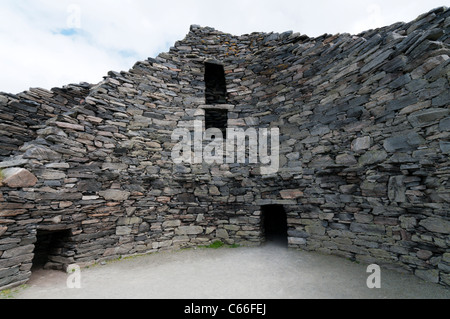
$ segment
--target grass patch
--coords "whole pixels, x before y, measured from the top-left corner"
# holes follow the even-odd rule
[[[22,285],[16,288],[3,290],[4,291],[0,291],[0,300],[7,299],[15,299],[16,295],[27,288],[29,286],[25,285]]]
[[[201,246],[201,248],[214,249],[218,249],[224,247],[225,244],[223,242],[219,241],[216,241],[211,244],[207,246]]]
[[[237,248],[241,246],[238,244],[226,245],[222,242],[220,241],[216,241],[211,244],[206,246],[199,246],[199,248],[210,249],[230,248]]]

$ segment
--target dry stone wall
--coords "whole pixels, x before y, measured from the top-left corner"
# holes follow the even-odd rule
[[[2,184],[0,188],[0,289],[26,282],[30,275],[39,232],[66,232],[49,257],[49,265],[58,269],[73,263],[83,265],[130,255],[209,244],[218,239],[229,244],[258,245],[264,242],[261,208],[266,205],[283,205],[288,217],[289,247],[338,255],[365,263],[374,263],[412,273],[428,281],[450,286],[449,215],[449,130],[450,10],[440,7],[409,23],[401,23],[357,35],[341,34],[311,38],[297,33],[233,35],[193,25],[185,39],[176,43],[168,52],[138,63],[128,72],[111,72],[99,84],[74,86],[72,91],[34,89],[18,95],[4,94],[0,96],[2,111],[0,118]],[[172,140],[172,134],[177,127],[195,131],[195,121],[205,121],[205,112],[211,108],[228,110],[228,128],[280,128],[280,170],[273,175],[262,175],[259,164],[175,164],[171,153],[177,141]],[[227,89],[226,104],[206,105],[205,63],[218,63],[224,67]]]
[[[83,102],[84,97],[88,95],[90,86],[89,84],[72,85],[61,88],[55,88],[50,91],[39,88],[33,88],[28,91],[16,95],[8,94],[0,94],[0,160],[6,160],[25,143],[33,141],[37,136],[36,132],[41,126],[44,127],[45,121],[59,114],[69,111],[73,106],[78,105]]]

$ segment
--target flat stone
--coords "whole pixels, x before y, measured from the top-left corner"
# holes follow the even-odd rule
[[[450,154],[450,142],[440,141],[440,148],[442,152],[442,153],[446,154]]]
[[[163,228],[168,228],[179,227],[181,225],[181,221],[179,220],[168,220],[170,221],[165,221],[162,225]]]
[[[131,193],[127,191],[125,191],[112,189],[110,190],[102,191],[98,194],[106,200],[119,201],[124,201],[128,199],[131,195]]]
[[[288,244],[291,245],[306,245],[307,241],[305,238],[289,237],[288,240]]]
[[[383,225],[369,224],[365,224],[355,223],[355,222],[350,225],[350,229],[352,232],[359,233],[369,234],[378,235],[384,235],[386,231],[384,226]]]
[[[378,150],[379,151],[371,151],[367,152],[360,157],[359,162],[359,166],[370,165],[374,164],[379,163],[385,160],[388,156],[386,152]]]
[[[450,221],[441,218],[435,217],[430,217],[428,218],[423,220],[418,224],[421,226],[432,232],[435,232],[445,234],[450,234]]]
[[[116,229],[116,235],[121,236],[126,236],[131,234],[132,230],[130,227],[126,226],[118,226]]]
[[[417,222],[416,218],[412,217],[401,216],[400,215],[399,220],[401,224],[401,227],[405,229],[412,229],[417,226]]]
[[[404,183],[405,177],[403,176],[396,176],[390,178],[388,186],[388,195],[389,199],[393,202],[406,202],[406,197],[405,193],[406,191],[406,187]]]
[[[296,199],[304,196],[304,194],[301,190],[295,189],[291,189],[293,190],[284,190],[280,191],[280,196],[284,199]]]
[[[199,226],[182,226],[178,228],[175,230],[176,235],[198,235],[202,233],[203,233],[203,227]]]
[[[25,245],[27,246],[23,246],[15,248],[8,250],[5,251],[2,256],[2,259],[13,258],[15,257],[29,254],[33,252],[35,247],[34,245]]]
[[[413,132],[405,132],[401,135],[396,136],[389,138],[384,141],[383,145],[386,151],[390,152],[403,151],[408,151],[416,149],[421,144],[425,143],[425,139],[423,139],[417,132],[411,131]]]
[[[83,196],[82,199],[83,201],[87,201],[96,200],[100,198],[101,197],[93,195],[91,196]]]
[[[34,145],[32,146],[27,148],[25,153],[23,156],[24,159],[35,159],[39,160],[56,161],[60,159],[61,159],[62,155],[54,151],[47,147],[40,145]]]
[[[326,229],[322,224],[321,222],[316,222],[312,224],[305,227],[306,232],[311,235],[317,235],[321,236],[325,235]]]
[[[219,238],[223,239],[227,239],[229,238],[229,234],[228,234],[227,230],[223,229],[217,229],[216,232],[216,237]]]
[[[0,95],[0,105],[4,105],[6,106],[8,102],[8,98],[2,95]]]
[[[131,225],[140,224],[142,221],[142,219],[138,217],[125,217],[123,218],[119,218],[117,225],[122,226],[127,226]]]
[[[375,57],[365,65],[361,68],[360,73],[362,74],[366,73],[372,69],[373,69],[379,66],[387,60],[391,55],[394,51],[390,49],[386,51],[381,53],[375,54],[374,53]]]
[[[431,108],[433,109],[429,109],[413,113],[408,118],[409,122],[415,127],[421,127],[428,126],[434,124],[434,122],[441,119],[446,116],[450,113],[450,109],[436,108]]]
[[[9,227],[4,226],[0,226],[0,236],[4,235],[6,232],[8,228]]]
[[[336,157],[336,164],[341,165],[349,166],[357,164],[357,160],[356,159],[353,155],[347,154],[341,154]]]
[[[74,124],[63,122],[55,122],[55,123],[58,127],[63,128],[79,131],[85,131],[85,127],[81,125]]]
[[[450,131],[450,117],[448,117],[440,121],[439,128],[440,131]]]
[[[368,150],[371,146],[371,138],[370,136],[366,136],[366,137],[357,138],[352,144],[352,150],[355,152],[359,152],[364,150]]]
[[[69,201],[63,201],[59,203],[59,208],[64,209],[72,206],[73,204],[73,202]]]
[[[38,180],[34,174],[25,169],[21,168],[10,168],[3,170],[3,177],[4,177],[2,182],[7,186],[13,188],[22,188],[33,187],[37,184]]]
[[[434,254],[430,251],[426,250],[418,250],[416,254],[418,258],[422,259],[423,260],[427,260]]]
[[[63,179],[67,177],[67,176],[64,172],[53,170],[47,170],[40,174],[40,177],[45,180],[54,180]]]
[[[46,167],[47,168],[64,169],[66,169],[70,168],[70,164],[66,163],[51,163],[53,164],[47,164]]]
[[[26,164],[30,161],[26,159],[16,158],[16,159],[0,162],[0,169],[14,167],[18,167]]]
[[[378,196],[382,197],[386,196],[387,188],[385,183],[380,183],[372,182],[365,180],[367,181],[362,182],[360,187],[363,195],[371,197],[374,196],[378,197]]]

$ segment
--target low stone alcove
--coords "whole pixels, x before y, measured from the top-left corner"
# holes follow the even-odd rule
[[[43,269],[62,270],[66,270],[67,266],[73,261],[70,250],[70,239],[71,231],[67,229],[51,230],[44,228],[42,228],[37,230],[33,261],[32,262],[32,270]]]

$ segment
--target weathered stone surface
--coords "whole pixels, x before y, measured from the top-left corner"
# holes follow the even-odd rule
[[[228,232],[224,229],[220,229],[216,230],[216,237],[219,238],[224,239],[228,239],[229,237],[229,236]]]
[[[396,176],[390,178],[388,188],[388,193],[389,199],[393,202],[397,202],[401,203],[406,202],[406,197],[405,193],[406,191],[406,187],[404,183],[406,177],[402,176]]]
[[[132,228],[128,226],[118,226],[116,230],[116,235],[120,236],[124,236],[129,235],[131,234]]]
[[[352,144],[352,150],[355,152],[360,152],[366,150],[368,150],[371,146],[371,140],[370,136],[367,136],[356,139]]]
[[[341,165],[349,166],[357,164],[357,160],[356,159],[353,155],[345,154],[341,154],[336,157],[336,164]]]
[[[36,185],[38,181],[35,175],[29,171],[25,169],[21,168],[9,168],[2,171],[3,178],[2,183],[12,188],[21,188],[32,187]]]
[[[305,238],[288,237],[288,244],[292,246],[301,246],[306,245],[307,242]]]
[[[450,112],[450,111],[447,107],[447,109],[439,108],[435,108],[431,109],[417,112],[412,114],[408,117],[409,122],[415,127],[421,127],[431,125],[438,121],[444,117],[448,116]]]
[[[356,233],[360,233],[372,235],[381,235],[385,234],[385,227],[381,225],[369,224],[362,224],[353,222],[350,226],[350,230]]]
[[[79,131],[84,131],[85,129],[85,127],[81,125],[68,123],[64,122],[55,122],[56,125],[61,128],[69,129]]]
[[[423,260],[427,260],[434,254],[430,251],[426,250],[421,250],[417,251],[417,257]]]
[[[433,217],[429,217],[419,223],[419,225],[424,227],[428,230],[432,232],[440,233],[445,234],[450,234],[450,221],[441,218]]]
[[[50,149],[50,148],[40,145],[32,145],[31,147],[27,148],[27,149],[23,156],[24,159],[35,159],[40,160],[55,161],[61,159],[62,155],[59,153]]]
[[[140,224],[142,221],[142,219],[138,217],[125,217],[123,218],[119,218],[117,225],[121,226],[130,225]]]
[[[417,219],[413,217],[401,216],[400,215],[399,220],[401,223],[401,227],[407,229],[413,229],[417,224]]]
[[[388,155],[385,151],[371,151],[367,152],[361,156],[358,162],[360,166],[370,165],[382,162],[386,159]]]
[[[63,179],[67,177],[67,176],[64,172],[52,170],[47,170],[40,174],[40,178],[44,179],[45,180],[52,180]]]
[[[293,190],[284,190],[280,191],[280,194],[283,199],[296,199],[302,197],[303,197],[304,193],[300,190],[296,189],[291,189]]]
[[[386,151],[391,152],[403,151],[414,150],[420,145],[425,143],[425,141],[418,133],[414,132],[405,132],[401,135],[386,139],[383,145]]]
[[[170,228],[177,227],[181,226],[181,221],[179,220],[171,220],[169,221],[165,221],[162,225],[163,228]]]
[[[197,235],[203,233],[203,227],[199,226],[180,226],[180,227],[176,229],[175,233],[178,235]]]
[[[208,27],[192,27],[190,33],[167,52],[137,63],[127,72],[109,72],[102,82],[93,85],[84,83],[49,90],[33,89],[16,95],[0,93],[0,163],[0,168],[21,167],[39,179],[34,186],[14,189],[4,184],[0,187],[0,252],[0,284],[14,282],[7,273],[27,280],[34,254],[12,250],[22,245],[35,244],[34,229],[63,232],[62,245],[51,259],[52,267],[62,267],[67,260],[81,265],[128,255],[206,245],[219,239],[225,242],[254,246],[264,242],[266,211],[262,206],[282,205],[287,217],[289,246],[310,251],[321,251],[373,263],[391,263],[411,271],[439,271],[421,274],[445,285],[450,283],[450,263],[444,253],[448,239],[448,217],[450,194],[446,186],[449,177],[448,106],[450,87],[448,79],[448,55],[444,48],[448,40],[448,9],[439,8],[410,23],[400,23],[355,35],[341,34],[310,38],[295,33],[277,34],[254,33],[241,36],[230,35]],[[248,147],[243,162],[228,162],[218,155],[216,163],[175,163],[171,153],[180,141],[191,142],[205,134],[194,130],[202,126],[209,127],[252,129],[256,132],[258,156],[250,160]],[[186,159],[203,159],[210,140],[182,149]],[[259,141],[266,128],[280,129],[279,143]],[[221,84],[216,87],[207,74],[211,64],[215,65]],[[176,127],[185,132],[178,140],[171,137]],[[276,170],[269,175],[262,174],[270,162]],[[279,159],[264,157],[265,153],[279,155]],[[6,251],[12,257],[3,259]]]
[[[450,117],[448,117],[440,121],[439,128],[440,131],[450,131]]]
[[[122,201],[126,200],[130,197],[131,193],[127,191],[118,190],[114,189],[112,189],[108,190],[99,192],[99,195],[105,199],[105,200],[118,201]]]
[[[24,165],[28,163],[30,161],[28,160],[23,159],[19,158],[16,158],[18,159],[14,159],[6,161],[0,162],[0,169],[15,167],[19,167]]]
[[[25,245],[27,246],[23,246],[15,248],[10,249],[3,252],[2,257],[3,259],[12,258],[20,256],[29,254],[33,252],[35,247],[34,245]]]
[[[450,142],[440,141],[440,149],[443,154],[450,154]]]

